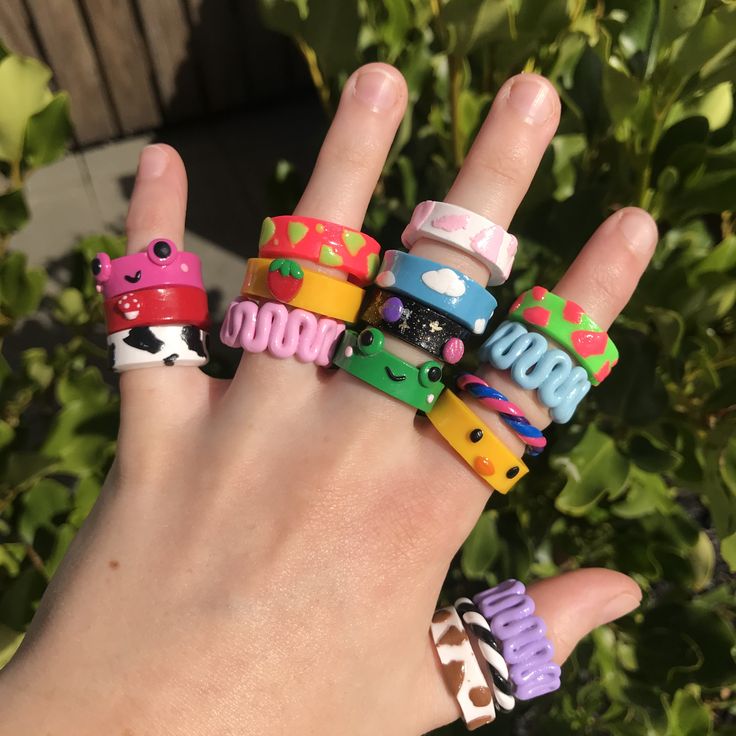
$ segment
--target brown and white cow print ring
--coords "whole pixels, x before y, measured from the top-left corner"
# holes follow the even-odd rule
[[[492,692],[483,673],[468,635],[457,609],[451,606],[436,611],[433,617],[430,629],[442,668],[442,674],[448,688],[456,698],[459,704],[463,719],[470,731],[494,721],[496,714]]]

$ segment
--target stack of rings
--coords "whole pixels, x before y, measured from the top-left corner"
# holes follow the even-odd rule
[[[437,651],[446,685],[456,698],[468,729],[472,730],[495,720],[496,711],[509,712],[514,708],[516,699],[529,700],[554,691],[560,687],[560,667],[553,662],[552,643],[547,639],[545,623],[534,614],[534,602],[526,593],[523,584],[515,580],[507,580],[499,585],[475,596],[473,600],[461,597],[451,606],[436,610],[429,629]]]
[[[171,240],[157,239],[150,242],[145,251],[111,260],[106,253],[98,253],[92,262],[91,269],[99,290],[104,296],[104,310],[108,335],[108,355],[111,368],[119,372],[139,368],[157,366],[200,366],[206,364],[208,357],[207,343],[209,322],[207,296],[202,283],[200,259],[194,254],[180,251]]]
[[[363,287],[371,282],[378,268],[380,247],[376,241],[363,233],[319,219],[295,216],[277,216],[264,219],[259,243],[260,257],[248,260],[240,297],[230,303],[221,331],[221,341],[231,347],[239,347],[250,353],[269,352],[277,358],[297,357],[300,361],[330,366],[336,344],[345,330],[345,323],[351,324],[357,321],[364,295]],[[316,269],[334,268],[347,275],[347,280],[340,280]]]

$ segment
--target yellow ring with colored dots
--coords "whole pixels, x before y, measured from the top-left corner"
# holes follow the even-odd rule
[[[496,490],[505,494],[528,472],[528,467],[508,449],[458,396],[447,389],[439,396],[433,410],[426,416],[429,420],[450,445],[480,477]]]
[[[357,321],[365,293],[363,289],[351,283],[330,277],[307,268],[301,269],[302,277],[299,284],[292,284],[296,289],[294,294],[287,293],[283,293],[273,284],[269,284],[270,267],[275,259],[250,258],[246,265],[246,271],[241,291],[241,296],[252,296],[275,301],[347,323],[353,323]],[[282,277],[288,279],[292,277]]]

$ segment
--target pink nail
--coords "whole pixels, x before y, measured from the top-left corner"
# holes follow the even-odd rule
[[[375,112],[387,111],[394,106],[398,99],[398,87],[393,77],[375,69],[360,72],[354,84],[354,96],[363,102]]]
[[[651,252],[656,245],[658,238],[658,234],[656,225],[650,216],[642,210],[634,209],[627,209],[621,215],[618,221],[617,226],[620,232],[629,243],[634,250],[647,254]]]
[[[162,175],[168,164],[169,159],[168,154],[164,148],[154,144],[145,147],[141,153],[139,162],[137,178],[142,180],[156,178]]]
[[[553,114],[555,109],[554,98],[549,85],[545,84],[535,76],[522,74],[513,80],[508,94],[508,102],[523,118],[526,123],[541,125],[547,122]]]

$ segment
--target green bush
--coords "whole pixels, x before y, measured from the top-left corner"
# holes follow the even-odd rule
[[[652,267],[613,332],[623,358],[606,385],[592,394],[571,425],[550,430],[551,451],[534,464],[534,472],[518,493],[495,497],[451,569],[445,597],[511,576],[527,579],[587,565],[607,565],[633,575],[646,591],[641,611],[588,637],[567,665],[561,692],[494,724],[498,734],[585,734],[697,736],[736,734],[735,602],[736,536],[736,234],[736,124],[733,83],[736,68],[736,5],[714,0],[507,0],[260,0],[266,24],[293,37],[303,53],[326,111],[334,110],[341,82],[361,61],[382,60],[398,65],[410,83],[410,104],[369,213],[367,227],[387,244],[396,243],[415,201],[440,196],[450,182],[502,81],[519,70],[538,71],[554,81],[564,101],[563,124],[513,225],[522,245],[512,281],[496,291],[502,305],[536,281],[552,285],[594,228],[610,212],[630,202],[648,208],[658,220],[663,237]],[[23,254],[8,249],[10,236],[28,220],[22,186],[30,172],[62,155],[69,128],[66,96],[48,91],[48,69],[0,50],[0,172],[7,186],[0,203],[0,666],[13,653],[47,582],[96,497],[114,453],[118,396],[99,370],[104,358],[100,307],[86,266],[96,249],[121,254],[119,238],[90,238],[73,249],[50,289],[42,271],[28,268]],[[293,207],[296,173],[285,161],[277,169],[279,209]]]
[[[335,109],[341,84],[358,63],[377,60],[396,64],[410,83],[409,111],[396,139],[368,216],[368,227],[381,235],[384,246],[396,243],[416,201],[440,197],[450,184],[499,86],[511,75],[524,70],[542,73],[554,82],[565,104],[560,129],[512,226],[522,244],[512,280],[496,292],[502,305],[533,283],[553,285],[596,226],[611,212],[630,203],[646,208],[657,218],[663,238],[653,263],[631,303],[612,331],[623,358],[605,385],[591,394],[571,425],[550,430],[551,450],[537,462],[520,492],[493,498],[450,573],[445,593],[448,600],[477,580],[478,587],[511,576],[526,579],[584,566],[604,565],[632,574],[646,591],[642,611],[591,636],[566,668],[563,692],[530,708],[524,716],[498,720],[495,731],[523,734],[589,734],[695,736],[736,734],[735,602],[736,536],[736,202],[736,128],[733,81],[736,76],[736,4],[714,0],[446,0],[261,0],[262,17],[270,28],[290,35],[303,53],[326,110]]]

